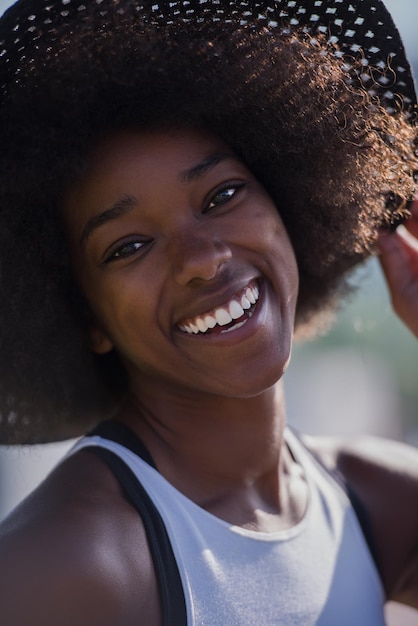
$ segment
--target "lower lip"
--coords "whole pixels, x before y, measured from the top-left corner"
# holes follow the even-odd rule
[[[184,338],[196,341],[222,345],[223,346],[231,345],[244,340],[252,335],[262,327],[266,317],[267,309],[267,303],[266,290],[264,285],[259,285],[260,292],[259,297],[255,305],[252,309],[249,316],[243,316],[243,319],[238,319],[233,326],[228,326],[225,328],[218,326],[216,332],[205,333],[189,334],[182,331],[179,331]]]

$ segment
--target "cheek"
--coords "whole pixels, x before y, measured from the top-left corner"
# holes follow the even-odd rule
[[[88,296],[94,315],[99,326],[111,341],[116,350],[122,354],[130,352],[131,348],[137,350],[139,346],[145,347],[149,341],[156,341],[159,327],[158,314],[160,298],[155,282],[144,280],[143,276],[144,272],[135,271],[135,265],[123,274],[119,274],[117,278],[95,280],[93,288],[89,290]]]
[[[269,233],[269,242],[273,251],[271,261],[271,275],[276,282],[277,290],[280,295],[280,307],[283,320],[287,320],[285,325],[287,332],[293,334],[295,313],[298,295],[299,285],[299,276],[297,262],[294,251],[283,225],[280,223]]]
[[[293,291],[297,292],[299,280],[297,261],[294,250],[284,225],[276,210],[274,215],[271,215],[264,231],[264,241],[266,248],[272,251],[272,255],[280,268],[280,272],[283,279],[287,279],[287,284],[291,287]]]

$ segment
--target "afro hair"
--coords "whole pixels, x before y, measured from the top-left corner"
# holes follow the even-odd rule
[[[215,23],[179,26],[145,23],[127,12],[113,12],[104,24],[93,16],[73,32],[32,43],[34,60],[22,68],[0,107],[2,146],[0,157],[0,291],[2,304],[0,310],[0,438],[4,443],[46,441],[78,435],[98,420],[112,415],[127,393],[127,382],[116,354],[92,355],[86,337],[86,306],[72,275],[60,213],[63,197],[85,169],[88,149],[101,134],[120,128],[192,127],[206,129],[222,137],[261,181],[273,199],[287,229],[296,255],[301,282],[296,314],[296,329],[312,332],[347,289],[349,272],[372,252],[378,228],[393,223],[406,214],[406,203],[412,198],[415,186],[414,129],[401,110],[391,115],[360,85],[354,85],[349,72],[330,45],[296,31],[275,36],[268,29],[244,26],[233,20],[219,28]]]

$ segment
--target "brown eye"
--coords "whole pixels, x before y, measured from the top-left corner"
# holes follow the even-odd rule
[[[219,190],[213,195],[206,208],[205,212],[228,203],[231,199],[235,197],[237,193],[241,190],[244,185],[243,182],[239,184],[231,184]]]
[[[108,263],[119,259],[123,259],[131,256],[138,252],[145,244],[146,242],[136,240],[130,241],[116,247],[106,256],[105,262]]]

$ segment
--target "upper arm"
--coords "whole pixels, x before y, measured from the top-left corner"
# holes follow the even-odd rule
[[[2,626],[90,626],[131,626],[143,623],[152,626],[160,624],[157,585],[152,561],[143,525],[138,515],[121,497],[117,487],[104,481],[99,465],[99,481],[89,480],[94,472],[90,466],[82,487],[71,487],[80,484],[75,464],[64,468],[31,496],[0,527],[0,619]],[[98,462],[94,459],[90,462],[96,466]],[[82,470],[90,463],[88,458]],[[66,483],[66,471],[70,479]]]
[[[53,626],[68,626],[72,625],[85,626],[93,624],[108,625],[134,623],[123,620],[118,606],[117,589],[90,561],[87,553],[84,563],[77,557],[62,559],[62,551],[55,545],[35,547],[25,547],[25,554],[21,553],[23,545],[18,547],[12,543],[9,550],[0,550],[0,595],[1,617],[3,626]]]
[[[6,544],[0,538],[0,613],[2,626],[75,626],[91,626],[96,623],[102,626],[137,626],[142,615],[147,625],[158,624],[158,596],[152,564],[147,550],[142,550],[139,542],[131,546],[131,554],[117,546],[110,537],[105,540],[87,542],[67,532],[62,532],[62,537],[57,536],[56,529],[28,532],[24,537],[16,536]]]

